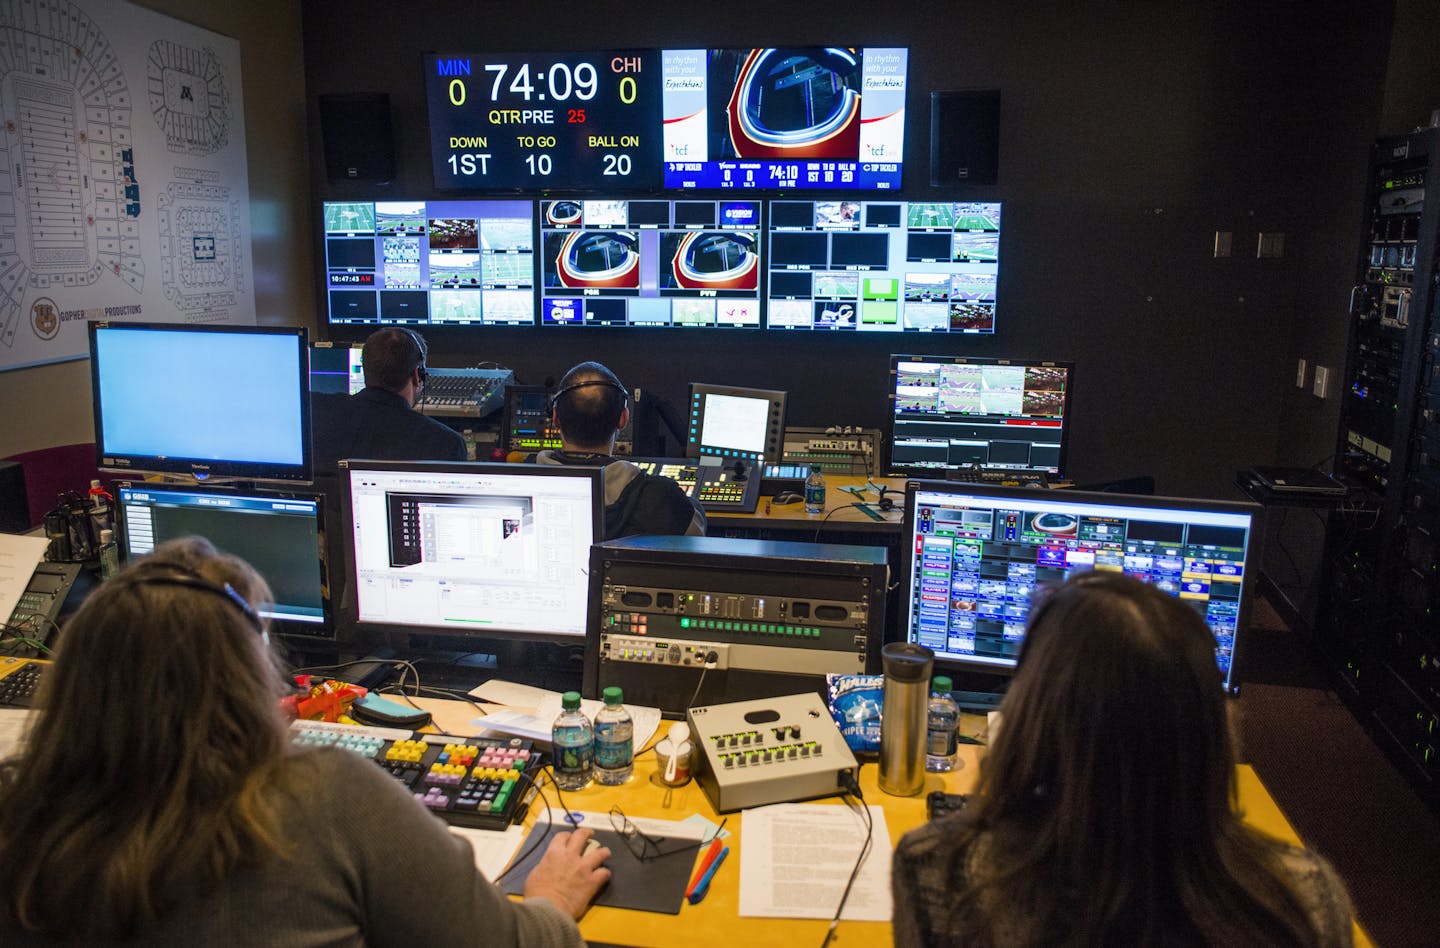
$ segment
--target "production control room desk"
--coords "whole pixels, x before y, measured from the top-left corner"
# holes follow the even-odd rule
[[[676,916],[593,905],[579,923],[588,942],[653,948],[684,945],[690,948],[776,947],[820,946],[829,922],[822,920],[739,917],[739,846],[743,844],[743,813],[731,813],[725,826],[730,854],[714,878],[708,896],[697,905],[684,904]],[[566,801],[572,809],[603,812],[619,804],[628,816],[681,820],[696,812],[718,824],[720,818],[695,780],[669,791],[655,781],[655,756],[647,749],[636,755],[634,776],[623,787],[592,786],[582,791],[565,793]],[[949,774],[927,774],[924,792],[914,797],[894,797],[877,788],[878,765],[865,762],[859,772],[866,803],[883,807],[892,849],[904,833],[926,821],[925,795],[934,789],[960,794],[971,790],[978,776],[983,746],[961,744],[957,769]],[[1294,845],[1301,845],[1296,833],[1250,765],[1238,766],[1240,807],[1248,824]],[[416,702],[432,712],[438,730],[465,736],[477,733],[469,722],[478,715],[474,707],[464,702],[421,698]],[[841,921],[832,944],[839,946],[886,946],[892,943],[890,923]],[[984,717],[962,714],[961,734],[976,735],[983,733]],[[1356,946],[1372,945],[1358,925],[1354,928]],[[545,806],[538,799],[531,804],[527,826]],[[814,802],[824,805],[842,805],[838,796]],[[554,791],[547,787],[553,808]],[[660,736],[668,725],[662,722]]]
[[[739,513],[723,511],[707,512],[707,534],[713,536],[739,536],[761,539],[815,540],[817,532],[825,539],[835,533],[875,534],[869,542],[875,545],[884,545],[886,536],[898,537],[901,529],[905,478],[828,475],[826,479],[827,486],[825,512],[820,514],[808,514],[802,502],[780,505],[774,504],[772,496],[762,495],[754,513]],[[870,489],[862,499],[841,488],[848,487],[866,488],[869,484],[888,486],[887,498],[895,500],[891,511],[876,511],[882,519],[877,520],[851,505],[863,500],[874,509],[879,493]],[[863,542],[848,539],[844,542]]]

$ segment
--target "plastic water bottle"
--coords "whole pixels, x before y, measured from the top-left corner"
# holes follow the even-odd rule
[[[932,692],[928,705],[927,728],[926,770],[930,772],[948,772],[954,769],[957,757],[958,706],[950,694],[952,683],[950,677],[938,676],[932,680]]]
[[[817,465],[811,465],[804,486],[804,500],[806,512],[810,514],[819,514],[824,512],[826,501],[826,482]]]
[[[605,785],[621,785],[629,779],[633,771],[633,724],[631,714],[624,708],[622,690],[615,686],[609,686],[602,691],[604,706],[596,715],[594,725],[594,768],[596,782]]]
[[[562,712],[556,719],[552,727],[552,736],[554,759],[553,769],[557,785],[564,790],[580,790],[589,785],[592,779],[594,744],[594,733],[590,720],[580,709],[580,696],[578,692],[570,691],[562,695]]]

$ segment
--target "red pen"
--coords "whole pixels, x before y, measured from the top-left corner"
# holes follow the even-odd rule
[[[710,846],[690,882],[685,893],[686,899],[692,895],[709,868],[718,856],[723,844],[719,834],[723,828],[725,820],[724,819],[718,828]]]

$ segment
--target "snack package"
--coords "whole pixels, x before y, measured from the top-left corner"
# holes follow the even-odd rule
[[[880,745],[884,679],[882,675],[860,675],[827,673],[828,704],[833,718],[851,750],[855,752],[877,753]]]

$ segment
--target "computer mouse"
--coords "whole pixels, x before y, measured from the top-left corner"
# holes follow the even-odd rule
[[[802,494],[786,491],[776,495],[771,502],[778,505],[783,505],[803,502],[804,498]]]

